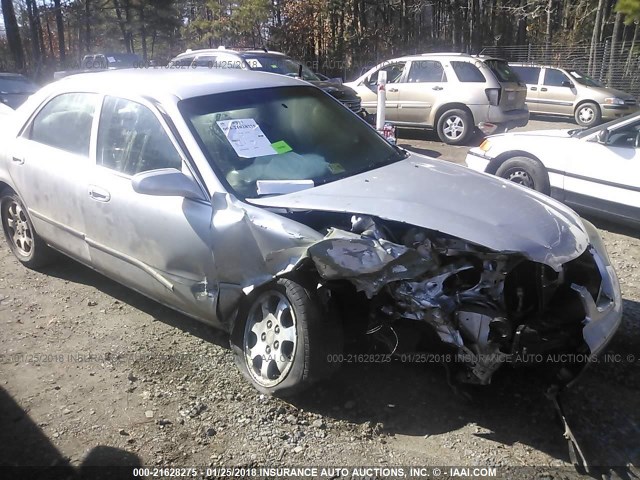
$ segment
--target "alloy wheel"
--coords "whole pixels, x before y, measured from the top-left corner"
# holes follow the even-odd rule
[[[270,290],[261,294],[252,305],[246,321],[243,344],[245,360],[249,374],[260,386],[269,387],[277,384],[285,378],[293,364],[297,343],[296,317],[291,304],[284,294],[274,290]]]
[[[32,253],[34,240],[33,233],[25,212],[22,206],[16,200],[10,200],[6,207],[6,225],[8,232],[8,236],[19,254],[25,257],[29,257]]]
[[[444,126],[442,130],[444,134],[448,139],[452,140],[456,140],[460,138],[463,134],[465,129],[464,120],[460,117],[456,115],[452,115],[445,120]]]

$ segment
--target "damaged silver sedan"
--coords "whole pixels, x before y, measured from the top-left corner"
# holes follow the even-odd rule
[[[408,153],[391,145],[333,98],[300,80],[254,72],[132,72],[80,74],[50,85],[31,97],[2,131],[0,159],[0,209],[4,234],[13,253],[26,267],[39,268],[51,260],[55,249],[166,305],[228,332],[239,368],[258,390],[271,394],[292,394],[333,373],[344,347],[365,338],[371,351],[393,356],[422,350],[427,338],[436,338],[455,354],[460,380],[487,385],[496,369],[516,359],[551,353],[569,354],[584,361],[556,362],[550,367],[557,381],[570,383],[588,360],[604,348],[622,321],[619,284],[596,229],[566,207],[539,193],[448,163]]]

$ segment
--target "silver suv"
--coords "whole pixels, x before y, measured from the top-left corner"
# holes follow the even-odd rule
[[[497,130],[503,131],[528,124],[529,113],[525,104],[526,88],[504,60],[493,58],[451,53],[431,53],[392,59],[379,64],[354,81],[346,84],[356,90],[362,101],[363,107],[370,112],[377,112],[377,85],[379,71],[387,71],[387,92],[386,117],[389,122],[401,126],[436,129],[439,137],[443,142],[456,145],[466,143],[477,125],[484,133],[492,133]]]
[[[574,117],[576,122],[581,126],[588,127],[594,126],[604,120],[611,120],[631,114],[638,110],[637,101],[632,95],[622,91],[606,87],[587,75],[575,70],[562,68],[528,64],[510,64],[511,67],[527,85],[527,95],[526,100],[531,113]]]

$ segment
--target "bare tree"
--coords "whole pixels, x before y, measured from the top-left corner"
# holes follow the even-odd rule
[[[15,68],[20,71],[24,69],[25,65],[23,48],[18,25],[12,0],[1,0],[2,9],[8,44],[13,58]]]

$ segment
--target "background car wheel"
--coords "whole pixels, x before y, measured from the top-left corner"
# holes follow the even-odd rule
[[[16,193],[11,190],[7,189],[0,194],[0,213],[4,234],[7,242],[12,252],[22,264],[30,268],[38,268],[44,266],[52,261],[54,257],[54,253],[36,233],[26,208]]]
[[[474,129],[472,117],[469,112],[461,109],[453,109],[447,111],[440,116],[437,125],[437,133],[442,142],[452,145],[459,145],[463,144],[468,140]]]
[[[514,157],[503,162],[497,170],[495,175],[521,185],[528,187],[548,195],[550,194],[550,187],[548,175],[543,165],[537,161],[528,157]]]
[[[601,119],[601,114],[599,106],[596,104],[591,102],[587,102],[582,104],[576,109],[575,114],[575,120],[580,126],[589,127],[593,126],[599,123]]]
[[[330,355],[342,352],[342,333],[337,316],[328,314],[322,306],[314,293],[293,280],[281,279],[268,287],[254,293],[241,308],[231,336],[231,345],[238,367],[257,389],[265,394],[282,396],[293,395],[305,389],[315,382],[332,374],[339,365]]]

